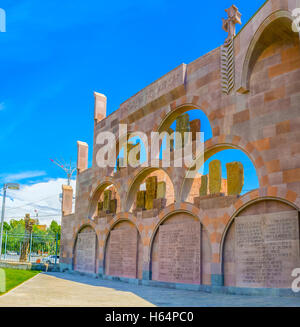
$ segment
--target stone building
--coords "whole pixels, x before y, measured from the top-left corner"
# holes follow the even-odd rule
[[[95,92],[93,163],[88,169],[88,144],[78,141],[78,169],[75,210],[72,214],[72,189],[64,185],[62,207],[61,269],[95,274],[106,279],[114,278],[151,285],[166,285],[170,287],[187,287],[199,290],[249,294],[292,294],[293,270],[300,267],[299,240],[300,181],[300,44],[299,33],[293,24],[294,9],[300,6],[297,0],[268,0],[236,36],[234,24],[241,23],[241,15],[234,5],[227,10],[228,18],[223,21],[223,27],[229,34],[223,45],[189,64],[182,64],[120,105],[119,109],[106,117],[106,96]],[[128,135],[140,131],[144,131],[150,141],[150,133],[168,131],[172,123],[191,110],[202,110],[208,118],[212,129],[212,138],[205,142],[204,162],[225,149],[238,149],[245,152],[255,167],[260,187],[240,196],[243,179],[243,169],[238,162],[227,166],[227,180],[221,180],[217,161],[211,165],[208,177],[196,176],[197,181],[186,178],[187,169],[172,166],[168,168],[138,167],[98,168],[97,153],[100,147],[96,140],[100,132],[109,131],[117,136],[117,154],[120,149],[119,124],[128,124]],[[195,131],[200,128],[198,123],[188,122],[189,128]]]

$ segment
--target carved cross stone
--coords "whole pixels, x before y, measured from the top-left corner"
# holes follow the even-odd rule
[[[222,28],[228,33],[228,37],[226,38],[225,43],[229,42],[236,34],[236,30],[235,25],[237,24],[241,24],[241,14],[238,10],[238,8],[234,5],[231,6],[231,7],[225,10],[227,12],[228,16],[227,20],[222,18],[223,22],[223,24]]]

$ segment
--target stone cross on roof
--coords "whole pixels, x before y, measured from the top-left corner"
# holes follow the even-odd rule
[[[222,28],[227,32],[228,32],[228,36],[225,42],[227,43],[227,42],[235,36],[236,32],[235,25],[237,24],[241,24],[241,14],[238,10],[238,8],[234,5],[231,6],[231,7],[225,10],[227,12],[228,16],[228,18],[226,19],[222,18],[223,22],[223,24]]]

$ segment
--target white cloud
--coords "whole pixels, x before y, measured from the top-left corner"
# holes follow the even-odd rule
[[[47,172],[43,171],[26,171],[28,172],[24,172],[13,174],[0,174],[0,180],[4,183],[17,181],[26,179],[31,178],[45,176]]]
[[[11,190],[7,190],[5,219],[8,223],[10,219],[19,219],[24,218],[25,214],[28,213],[34,218],[36,209],[38,212],[40,224],[46,224],[49,226],[52,220],[56,220],[59,224],[61,221],[61,203],[58,195],[62,192],[62,185],[67,183],[65,179],[60,178],[58,179],[53,179],[46,182],[42,182],[30,185],[21,186],[21,189],[17,191]],[[72,179],[71,184],[75,193],[76,181]],[[1,197],[1,204],[2,202],[2,195]]]

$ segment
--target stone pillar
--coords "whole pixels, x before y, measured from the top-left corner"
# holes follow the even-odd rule
[[[181,134],[181,144],[175,137],[175,148],[178,149],[182,148],[187,141],[184,137],[184,133],[190,131],[189,116],[188,114],[184,114],[180,116],[179,116],[176,121],[176,132]]]
[[[202,175],[201,178],[201,183],[199,192],[199,196],[205,196],[207,195],[208,183],[208,176],[206,175]]]
[[[103,201],[99,202],[98,201],[97,210],[97,216],[100,216],[102,211],[103,211]]]
[[[137,192],[136,201],[136,208],[139,209],[145,209],[145,203],[146,191],[139,191]]]
[[[146,205],[145,203],[146,210],[152,210],[154,206],[153,205],[153,200],[156,199],[157,195],[157,176],[153,176],[146,179]]]
[[[166,183],[162,181],[163,182],[158,182],[157,187],[157,198],[160,199],[164,199],[166,196]]]
[[[64,185],[62,187],[62,216],[70,215],[72,212],[73,191],[73,190],[72,186]]]
[[[94,93],[95,100],[94,113],[94,119],[96,123],[98,123],[106,117],[106,111],[107,99],[105,95],[95,92]]]
[[[221,191],[221,185],[222,171],[221,164],[220,160],[214,160],[210,162],[209,167],[209,190],[210,194],[219,194]]]
[[[238,195],[241,193],[244,183],[244,172],[243,165],[239,162],[232,162],[226,164],[227,174],[227,191],[228,195]]]
[[[117,199],[111,199],[110,202],[110,212],[114,214],[116,213],[117,209]]]
[[[78,141],[77,142],[77,168],[78,174],[79,174],[84,171],[88,168],[88,144],[84,142]]]
[[[110,190],[106,190],[105,192],[104,190],[104,195],[103,210],[104,212],[109,213],[111,208],[110,205],[111,207],[111,199],[112,191]]]

